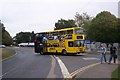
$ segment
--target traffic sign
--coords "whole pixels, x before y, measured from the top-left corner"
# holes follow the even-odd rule
[[[90,40],[86,40],[85,39],[84,44],[91,44],[93,42]]]

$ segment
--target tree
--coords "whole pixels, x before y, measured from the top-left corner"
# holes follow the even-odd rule
[[[86,24],[87,26],[92,19],[92,17],[91,17],[86,13],[81,14],[77,13],[76,13],[75,17],[74,20],[75,18],[75,23],[76,23],[78,27],[81,27],[85,29],[87,28]]]
[[[87,33],[88,38],[95,41],[106,42],[116,42],[117,40],[117,38],[118,34],[117,36],[118,29],[117,31],[117,26],[118,22],[117,24],[117,18],[109,12],[108,11],[104,11],[98,14],[97,15],[91,22],[88,28]]]
[[[120,39],[119,41],[120,35],[120,18],[116,19],[118,20],[117,23],[118,21],[117,28],[117,33],[116,31],[117,37],[117,42],[120,43]]]
[[[67,20],[61,19],[60,21],[59,19],[57,23],[55,23],[55,27],[54,30],[62,29],[67,28],[76,27],[75,22],[75,21],[71,19]]]
[[[0,22],[0,35],[2,37],[2,40],[0,41],[0,44],[2,44],[8,46],[12,44],[12,38],[8,32],[8,31],[5,30],[4,24]],[[1,34],[2,34],[2,35]],[[2,42],[1,41],[2,41]]]
[[[0,21],[0,44],[2,44],[2,23]]]
[[[14,42],[16,42],[16,44],[22,43],[26,43],[33,42],[34,38],[34,32],[30,33],[31,32],[19,32],[19,34],[18,32],[14,38]]]

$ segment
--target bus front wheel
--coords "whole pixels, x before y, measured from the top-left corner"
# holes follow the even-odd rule
[[[44,54],[42,50],[40,53],[42,56]]]
[[[67,54],[66,50],[62,50],[62,54],[64,55],[68,55]]]

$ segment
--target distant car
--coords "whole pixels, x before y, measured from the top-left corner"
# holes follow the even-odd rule
[[[3,45],[0,45],[0,48],[5,48],[7,46]]]
[[[21,43],[17,45],[20,47],[34,47],[34,43]]]

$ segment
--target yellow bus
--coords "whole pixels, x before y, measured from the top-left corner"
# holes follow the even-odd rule
[[[57,30],[46,32],[39,33],[35,34],[35,52],[42,53],[40,54],[49,53],[61,53],[65,55],[68,54],[74,54],[85,53],[86,49],[86,47],[84,45],[85,35],[84,37],[83,29],[81,28],[74,27],[76,28],[68,28]],[[41,35],[42,39],[41,37],[41,40],[38,41],[37,39],[39,34],[40,35]],[[39,37],[40,40],[40,36]]]

